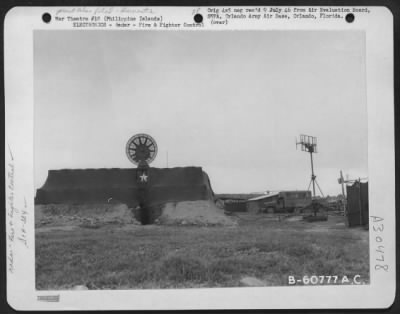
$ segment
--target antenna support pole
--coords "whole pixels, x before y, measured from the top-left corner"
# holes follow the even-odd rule
[[[324,196],[323,193],[316,180],[316,176],[314,172],[314,170],[313,153],[317,153],[317,141],[316,137],[306,135],[302,134],[301,136],[300,134],[300,141],[296,143],[296,149],[299,144],[300,146],[302,151],[307,152],[310,154],[311,167],[311,180],[307,190],[309,190],[312,183],[312,193],[314,199],[316,196],[316,184],[318,188],[318,189],[322,196]]]
[[[313,158],[313,153],[314,152],[310,151],[311,167],[312,174],[311,177],[313,188],[313,197],[317,196],[316,195],[315,190],[315,181],[316,177],[314,173]]]

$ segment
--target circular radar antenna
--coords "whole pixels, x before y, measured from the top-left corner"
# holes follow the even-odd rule
[[[136,165],[150,164],[155,158],[157,154],[157,145],[154,139],[150,135],[144,134],[136,134],[129,139],[126,145],[126,153],[129,160]]]

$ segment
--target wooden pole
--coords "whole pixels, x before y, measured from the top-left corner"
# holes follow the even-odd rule
[[[315,180],[316,176],[314,175],[313,158],[312,151],[310,151],[311,167],[312,174],[311,178],[313,187],[313,194],[314,198],[316,197],[315,188]]]
[[[360,225],[362,225],[362,207],[361,198],[362,200],[361,195],[361,178],[358,179],[359,196],[359,203],[360,217],[359,215],[360,221]]]
[[[343,201],[343,215],[346,216],[346,198],[344,186],[344,180],[342,170],[340,170],[340,175],[342,191]]]

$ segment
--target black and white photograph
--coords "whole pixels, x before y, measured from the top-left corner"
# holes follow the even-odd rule
[[[392,143],[391,99],[389,45],[382,35],[378,42],[377,29],[386,34],[389,23],[378,24],[387,13],[384,9],[244,7],[176,8],[80,8],[36,9],[29,15],[17,10],[11,14],[6,25],[6,61],[15,68],[19,63],[32,72],[19,91],[17,78],[25,76],[23,71],[6,72],[7,111],[6,158],[8,240],[7,263],[12,303],[20,298],[15,292],[22,281],[32,292],[26,302],[39,309],[157,309],[252,308],[261,307],[286,308],[285,297],[299,296],[292,303],[303,308],[319,306],[337,307],[331,296],[349,297],[345,304],[361,306],[360,296],[381,306],[390,303],[394,255],[394,205]],[[10,31],[22,14],[26,14],[28,26],[19,38]],[[388,291],[380,301],[372,295],[386,283]],[[315,291],[316,301],[305,302],[308,289]],[[27,49],[14,49],[17,37]],[[155,298],[161,300],[156,306],[150,301]]]
[[[280,286],[294,284],[293,280],[335,281],[339,284],[369,284],[367,128],[364,37],[362,32],[273,31],[213,32],[171,32],[141,31],[131,32],[37,31],[34,35],[34,149],[35,171],[36,289],[134,289],[255,286]]]

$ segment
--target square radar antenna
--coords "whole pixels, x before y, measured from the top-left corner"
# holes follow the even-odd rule
[[[314,172],[314,168],[313,153],[317,153],[317,139],[316,137],[302,134],[300,136],[300,140],[298,143],[296,140],[296,150],[298,145],[300,145],[301,149],[301,151],[304,151],[310,153],[311,167],[311,180],[307,190],[309,190],[312,183],[313,191],[313,197],[316,197],[316,191],[315,186],[317,186],[322,196],[324,196],[323,193],[316,180],[316,176]]]
[[[316,137],[302,134],[300,136],[300,141],[298,142],[296,142],[296,148],[299,144],[302,152],[303,151],[313,153],[317,153],[317,139]]]

